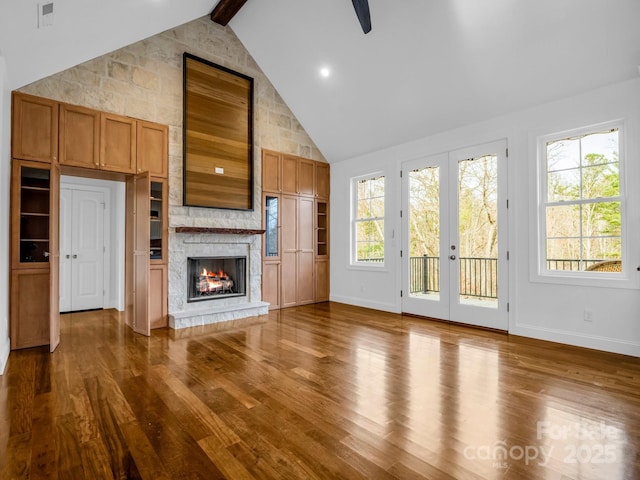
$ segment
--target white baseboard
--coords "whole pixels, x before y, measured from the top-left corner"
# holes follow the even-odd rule
[[[509,331],[510,334],[565,344],[575,346],[615,353],[637,357],[640,357],[640,343],[627,341],[605,337],[547,328],[543,328],[536,326],[516,324]]]
[[[402,313],[398,305],[378,302],[374,302],[369,300],[355,297],[349,297],[334,295],[330,295],[330,301],[367,308],[388,312],[393,313]]]
[[[3,375],[5,370],[8,359],[10,352],[10,342],[8,337],[3,338],[5,339],[0,340],[0,375]]]

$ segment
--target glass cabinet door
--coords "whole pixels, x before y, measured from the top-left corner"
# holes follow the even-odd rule
[[[279,198],[276,196],[267,196],[265,198],[265,249],[264,256],[268,258],[279,257],[278,233]]]

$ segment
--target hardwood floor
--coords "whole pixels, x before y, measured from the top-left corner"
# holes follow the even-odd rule
[[[327,303],[274,311],[258,319],[238,322],[228,331],[215,326],[176,331],[154,331],[149,339],[126,330],[118,312],[109,311],[62,315],[62,344],[53,355],[43,347],[12,352],[5,375],[0,378],[0,478],[63,479],[141,478],[146,479],[586,479],[640,479],[640,359],[592,351],[342,305]]]

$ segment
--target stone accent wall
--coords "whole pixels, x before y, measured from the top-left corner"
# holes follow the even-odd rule
[[[174,231],[171,227],[184,226],[259,229],[262,223],[261,206],[261,149],[264,148],[322,161],[323,156],[261,70],[230,28],[220,26],[203,17],[23,87],[20,91],[61,101],[169,125],[169,246],[177,245]],[[183,84],[182,55],[185,51],[254,78],[254,211],[248,212],[187,207],[182,206],[182,184],[183,180],[182,149]],[[180,267],[176,265],[169,254],[169,272],[178,271]],[[169,293],[171,306],[173,289],[170,272]]]

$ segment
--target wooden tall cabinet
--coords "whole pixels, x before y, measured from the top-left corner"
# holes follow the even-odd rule
[[[125,270],[132,275],[127,281],[141,293],[130,305],[140,319],[135,329],[146,334],[150,328],[167,326],[168,282],[167,277],[168,195],[168,126],[15,92],[12,101],[11,250],[10,323],[12,349],[23,348],[49,344],[52,351],[59,342],[59,250],[59,172],[88,177],[122,180],[134,180],[135,194],[127,205],[127,235],[135,233],[131,259],[125,260]]]
[[[51,219],[53,212],[56,192],[52,187],[51,163],[15,160],[12,167],[11,198],[12,202],[11,257],[11,312],[11,348],[16,349],[48,344],[50,339],[50,294],[51,275],[50,256],[53,250],[51,245],[53,225]]]
[[[266,150],[262,150],[263,224],[265,231],[263,238],[262,300],[270,303],[270,309],[275,309],[329,300],[329,164]]]

